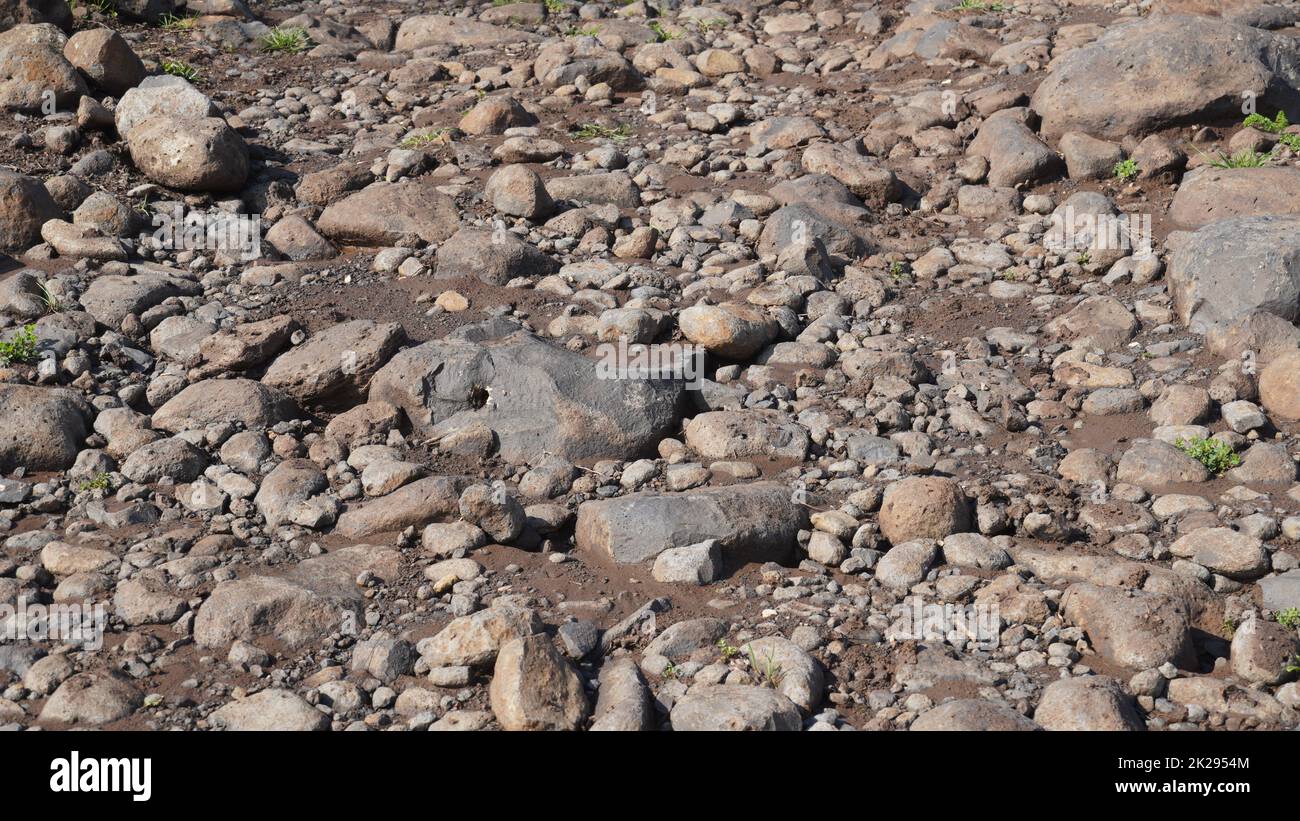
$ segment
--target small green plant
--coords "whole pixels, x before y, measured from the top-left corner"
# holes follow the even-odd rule
[[[1229,617],[1225,617],[1222,623],[1222,631],[1228,636],[1234,635],[1238,625],[1236,619]]]
[[[101,472],[96,474],[93,478],[80,483],[79,490],[83,492],[93,490],[108,490],[111,486],[111,480],[107,473]]]
[[[905,266],[901,261],[895,260],[890,262],[888,269],[888,274],[895,284],[899,284],[905,280],[907,276],[907,272]]]
[[[702,35],[707,35],[718,29],[725,28],[728,22],[721,18],[699,19],[696,24],[698,32]]]
[[[740,649],[730,644],[725,637],[717,640],[717,646],[724,662],[729,661],[740,653]]]
[[[200,72],[194,67],[180,61],[164,60],[160,66],[164,73],[171,75],[180,77],[192,83],[197,82],[200,78]]]
[[[622,124],[615,128],[596,123],[583,123],[570,133],[571,138],[579,140],[587,140],[605,138],[621,142],[626,140],[633,135],[631,127],[626,124]]]
[[[1300,673],[1300,655],[1296,655],[1292,660],[1285,668],[1285,672],[1288,674],[1293,674]]]
[[[1288,629],[1294,630],[1300,627],[1300,608],[1292,607],[1278,612],[1275,616],[1277,623]]]
[[[159,27],[165,31],[178,32],[192,30],[195,26],[195,22],[194,17],[169,13],[162,15],[159,19]]]
[[[662,672],[662,677],[666,679],[674,679],[678,678],[680,672],[674,663],[669,662]]]
[[[32,363],[37,357],[37,340],[34,324],[28,324],[14,334],[10,341],[0,341],[0,365],[6,366],[17,363]]]
[[[1228,443],[1220,439],[1196,437],[1190,440],[1178,439],[1175,444],[1177,448],[1189,456],[1203,464],[1210,472],[1217,475],[1237,466],[1241,463],[1241,458]]]
[[[1083,251],[1076,256],[1075,262],[1081,266],[1087,266],[1091,261],[1091,254],[1087,251]]]
[[[782,667],[777,663],[769,652],[760,663],[751,644],[746,646],[748,653],[751,670],[759,677],[761,685],[776,689],[780,686],[783,676]]]
[[[660,21],[656,20],[651,20],[648,25],[651,30],[655,35],[658,41],[662,42],[679,39],[683,36],[680,32],[673,31],[666,29]]]
[[[269,53],[297,54],[307,50],[311,45],[310,37],[304,29],[291,27],[287,28],[274,28],[261,38],[261,51]]]
[[[565,0],[544,0],[544,6],[548,15],[554,15],[564,13],[568,4]]]
[[[1124,182],[1128,182],[1136,178],[1139,172],[1139,168],[1136,160],[1129,158],[1120,161],[1115,164],[1113,168],[1113,172],[1114,176]]]
[[[600,27],[592,25],[584,27],[572,26],[568,29],[565,34],[570,37],[584,36],[595,37],[599,35],[600,31]]]

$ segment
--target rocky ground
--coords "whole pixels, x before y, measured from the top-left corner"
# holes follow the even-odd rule
[[[0,250],[0,724],[8,728],[442,730],[1283,729],[1300,725],[1300,238],[1300,98],[1300,3],[1250,0],[1005,0],[502,2],[156,0],[0,1]],[[23,632],[31,612],[97,612],[106,620],[92,642]],[[646,350],[689,367],[640,373],[634,364]]]

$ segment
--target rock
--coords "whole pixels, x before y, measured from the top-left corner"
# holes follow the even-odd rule
[[[35,24],[48,23],[66,31],[71,30],[73,20],[71,10],[66,0],[11,0],[0,5],[0,32],[22,24]]]
[[[142,574],[135,578],[124,581],[119,584],[113,599],[115,612],[127,625],[171,624],[189,609],[186,600],[170,592],[160,575]]]
[[[267,232],[265,239],[281,254],[291,260],[296,261],[333,258],[337,255],[337,251],[330,242],[317,232],[314,226],[302,217],[291,215],[278,220]]]
[[[315,708],[301,697],[286,689],[272,688],[229,703],[212,713],[210,720],[214,725],[230,731],[290,731],[299,732],[328,730],[330,722],[329,715]]]
[[[923,580],[931,566],[939,556],[938,546],[931,540],[915,540],[895,544],[877,563],[875,577],[882,585],[898,591],[906,591]]]
[[[997,546],[987,537],[973,533],[960,533],[947,536],[942,542],[942,555],[945,564],[989,570],[1000,570],[1012,565],[1012,560],[1005,550]]]
[[[1221,168],[1202,166],[1184,178],[1170,205],[1169,217],[1175,224],[1188,229],[1197,229],[1224,219],[1270,215],[1300,216],[1300,170],[1290,166],[1268,166],[1257,168]]]
[[[430,46],[453,44],[469,48],[491,48],[521,43],[528,43],[541,39],[536,35],[522,30],[489,24],[463,18],[439,15],[418,15],[405,19],[398,28],[394,47],[395,51],[412,51]]]
[[[1075,678],[1058,679],[1045,687],[1033,720],[1045,729],[1064,731],[1145,731],[1145,725],[1138,713],[1134,700],[1117,681],[1105,676],[1086,676]]]
[[[1119,300],[1109,296],[1096,296],[1085,299],[1067,313],[1054,319],[1045,326],[1045,331],[1053,337],[1084,347],[1114,350],[1128,343],[1139,329],[1138,321]]]
[[[63,470],[73,466],[82,443],[89,432],[95,409],[77,392],[69,389],[3,384],[0,388],[0,472],[8,473],[19,467],[32,471]]]
[[[1108,662],[1135,670],[1148,669],[1169,662],[1182,666],[1193,663],[1188,612],[1182,600],[1161,594],[1099,586],[1087,583],[1076,583],[1068,587],[1060,603],[1066,621],[1082,629],[1096,652]]]
[[[609,204],[624,208],[634,208],[641,205],[639,187],[625,172],[618,171],[607,173],[596,173],[570,177],[552,177],[546,181],[546,190],[554,201],[567,201],[575,203]]]
[[[174,274],[149,271],[141,271],[130,276],[112,275],[102,275],[95,278],[80,299],[83,308],[100,323],[114,330],[120,330],[123,321],[129,313],[138,316],[167,299],[178,296],[189,296],[199,293],[201,289],[197,284]]]
[[[318,229],[326,236],[341,243],[368,246],[417,247],[426,243],[441,243],[459,228],[459,214],[453,201],[424,181],[407,181],[398,183],[377,182],[328,206],[317,222]]]
[[[953,480],[940,477],[914,477],[895,482],[886,489],[879,517],[881,532],[890,542],[896,545],[916,539],[941,539],[951,534],[969,530],[971,522],[969,504],[959,485]]]
[[[716,539],[725,563],[752,561],[783,561],[792,555],[798,530],[806,521],[806,513],[791,498],[791,490],[777,483],[762,482],[675,493],[640,492],[615,499],[587,501],[579,506],[575,537],[577,549],[595,551],[625,564],[650,560],[668,549]]]
[[[473,277],[487,284],[501,286],[517,278],[538,278],[555,273],[560,267],[554,259],[509,231],[492,231],[466,227],[458,230],[439,247],[437,254],[437,276],[442,279]]]
[[[207,456],[203,451],[179,437],[170,437],[151,442],[136,450],[122,463],[121,471],[128,479],[145,484],[152,484],[164,479],[177,483],[192,481],[201,474],[207,465]]]
[[[1249,682],[1268,685],[1280,684],[1291,676],[1286,670],[1300,654],[1300,642],[1294,628],[1288,629],[1277,623],[1249,617],[1233,633],[1229,658],[1233,673]]]
[[[667,583],[708,584],[721,576],[722,564],[722,555],[717,541],[711,539],[693,545],[666,549],[656,557],[652,572],[653,577],[658,581]]]
[[[295,505],[329,489],[329,484],[324,473],[313,463],[305,459],[289,459],[279,463],[263,480],[253,501],[271,529],[291,520]]]
[[[502,647],[514,641],[542,633],[542,623],[532,610],[506,600],[497,600],[489,607],[472,614],[454,619],[437,634],[418,643],[417,650],[430,667],[465,666],[479,667],[493,663]],[[516,648],[517,658],[522,652],[522,648]],[[530,655],[537,649],[532,647]]]
[[[1125,158],[1122,147],[1118,144],[1098,139],[1080,132],[1069,132],[1062,135],[1059,142],[1059,147],[1067,166],[1069,178],[1078,180],[1095,179],[1108,179],[1114,176],[1114,167]]]
[[[64,57],[94,84],[119,98],[130,89],[141,82],[146,74],[143,63],[122,37],[116,32],[107,28],[96,28],[76,32],[69,39],[63,50]]]
[[[555,210],[555,205],[538,174],[524,165],[513,164],[504,166],[493,173],[486,183],[484,194],[498,212],[509,215],[522,217],[534,221],[540,221],[549,217]]]
[[[1229,471],[1226,476],[1237,482],[1256,484],[1290,485],[1296,480],[1296,463],[1285,445],[1258,442],[1249,448],[1243,456],[1241,465]]]
[[[519,102],[509,95],[490,95],[482,99],[468,112],[461,118],[458,127],[467,134],[478,136],[502,134],[509,128],[530,126],[536,124],[537,120]]]
[[[587,458],[621,458],[637,455],[649,449],[678,424],[681,381],[603,378],[600,363],[546,342],[531,334],[522,332],[474,342],[467,338],[438,340],[399,352],[371,381],[369,399],[388,402],[402,409],[414,428],[430,437],[440,437],[473,425],[485,425],[495,432],[504,459],[533,464],[549,453],[572,461]],[[435,374],[439,374],[436,393],[429,390]]]
[[[217,192],[236,191],[242,188],[249,172],[248,149],[242,138],[220,118],[188,119],[164,116],[157,116],[132,127],[127,141],[133,163],[152,181],[182,191],[206,191]]]
[[[52,98],[56,108],[66,111],[75,110],[78,100],[89,92],[84,80],[71,63],[54,47],[44,43],[27,43],[19,42],[0,46],[0,107],[12,111],[40,113]]]
[[[375,534],[402,530],[408,527],[422,527],[436,519],[456,512],[459,496],[468,482],[465,477],[449,476],[434,476],[412,482],[385,496],[372,499],[359,506],[352,507],[338,517],[336,531],[351,538],[362,538]]]
[[[1137,439],[1120,459],[1117,471],[1118,481],[1149,489],[1153,489],[1175,484],[1207,481],[1210,477],[1204,465],[1171,445],[1154,439]]]
[[[1300,351],[1290,351],[1277,357],[1264,368],[1259,377],[1259,394],[1261,403],[1272,417],[1291,421],[1300,420]]]
[[[767,636],[748,643],[745,647],[746,654],[752,653],[751,662],[757,661],[760,669],[750,673],[772,679],[768,683],[802,710],[805,714],[813,712],[821,702],[825,686],[823,670],[819,662],[791,640],[778,636]]]
[[[775,338],[777,331],[777,323],[763,312],[748,306],[728,303],[720,305],[695,305],[683,310],[677,320],[682,333],[690,342],[704,346],[709,352],[728,359],[747,360]]]
[[[236,639],[253,642],[269,638],[291,649],[306,647],[339,630],[356,630],[361,618],[363,598],[356,582],[358,575],[368,571],[380,579],[391,580],[396,578],[400,555],[393,549],[366,545],[357,545],[337,549],[325,555],[304,560],[278,576],[254,575],[247,578],[220,582],[199,609],[194,624],[194,640],[201,647],[223,651]]]
[[[544,635],[533,635],[505,642],[499,650],[489,691],[492,710],[503,729],[512,731],[533,730],[576,730],[582,725],[590,709],[581,678],[555,649],[549,637]]]
[[[126,718],[135,712],[142,704],[144,698],[137,688],[124,678],[117,675],[101,675],[93,673],[80,673],[65,680],[44,704],[40,714],[40,721],[73,724],[100,725]]]
[[[802,461],[808,451],[809,439],[806,430],[783,413],[776,411],[750,410],[746,411],[716,411],[699,414],[685,426],[684,435],[687,446],[703,458],[712,460],[766,458]]]
[[[25,250],[41,240],[41,228],[47,221],[61,217],[61,210],[40,181],[8,169],[0,169],[0,250],[10,252]]]
[[[1015,187],[1052,179],[1060,175],[1063,170],[1061,158],[1038,138],[1025,122],[1030,115],[1026,109],[1011,108],[1001,111],[986,119],[967,151],[968,156],[983,156],[989,160],[988,182],[994,186]]]
[[[98,229],[89,225],[75,225],[59,219],[47,221],[42,227],[41,236],[60,256],[74,259],[109,260],[125,261],[127,257],[126,249],[117,238],[102,236]]]
[[[1247,26],[1199,17],[1168,16],[1111,26],[1096,40],[1060,55],[1032,96],[1031,108],[1043,117],[1042,132],[1049,137],[1077,130],[1103,139],[1145,134],[1178,125],[1239,117],[1242,95],[1251,94],[1260,110],[1285,110],[1297,105],[1296,46],[1283,38]]]
[[[825,174],[839,180],[855,195],[868,205],[879,207],[898,200],[902,192],[902,186],[895,174],[876,159],[858,154],[842,144],[818,142],[809,146],[803,153],[802,166],[809,174]]]
[[[1168,549],[1173,555],[1191,560],[1229,578],[1252,579],[1264,574],[1269,569],[1269,558],[1260,541],[1254,537],[1223,527],[1200,528],[1184,535],[1172,543]]]
[[[151,420],[155,428],[173,433],[189,430],[201,430],[211,425],[221,423],[237,423],[249,430],[264,430],[284,421],[297,418],[299,411],[293,401],[283,394],[254,381],[245,379],[209,379],[189,385],[155,412]]]
[[[1255,311],[1266,311],[1292,322],[1300,317],[1300,217],[1278,216],[1226,218],[1205,226],[1178,243],[1169,258],[1167,277],[1176,312],[1183,323],[1194,333],[1206,333],[1214,328],[1228,325],[1240,317]]]
[[[1034,722],[1014,710],[1010,705],[978,699],[959,699],[950,701],[929,710],[917,717],[910,727],[910,731],[943,731],[996,732],[1029,731],[1040,729]]]
[[[478,527],[489,537],[497,543],[508,544],[514,542],[522,533],[526,519],[524,509],[513,495],[502,488],[494,488],[485,484],[476,484],[466,488],[457,502],[461,519]]]
[[[401,326],[396,323],[376,323],[367,319],[336,324],[313,335],[305,342],[281,355],[270,365],[262,379],[262,383],[282,392],[304,405],[346,406],[361,401],[372,377],[392,356],[406,339]]]
[[[614,731],[633,732],[653,729],[654,715],[650,695],[640,672],[632,659],[624,657],[609,660],[601,668],[599,693],[590,728],[591,731]]]
[[[798,731],[802,725],[798,708],[785,696],[767,687],[733,684],[716,685],[694,685],[673,707],[669,716],[673,729],[680,732],[707,731]]]
[[[185,120],[202,120],[218,116],[218,111],[210,99],[181,77],[164,74],[145,78],[135,87],[123,94],[114,111],[115,126],[120,137],[127,140],[136,125],[152,122],[161,117],[174,118]]]

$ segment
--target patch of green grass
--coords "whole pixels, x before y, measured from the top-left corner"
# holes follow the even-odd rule
[[[586,36],[595,37],[599,35],[600,31],[600,27],[592,25],[584,27],[572,26],[565,32],[565,36],[573,37],[582,36]]]
[[[666,29],[660,21],[653,20],[648,23],[648,26],[655,35],[658,41],[662,42],[679,39],[683,36],[680,32],[673,31]]]
[[[563,14],[567,9],[568,3],[563,0],[544,0],[544,6],[548,15]]]
[[[57,296],[50,290],[47,282],[41,281],[38,285],[41,300],[49,312],[53,313],[61,310],[61,303]]]
[[[168,13],[163,15],[159,19],[159,27],[166,31],[176,32],[192,30],[195,26],[195,21],[193,17]]]
[[[615,128],[596,123],[583,123],[570,133],[571,138],[579,140],[587,140],[604,138],[622,142],[632,136],[633,132],[630,126],[626,124],[622,124]]]
[[[770,653],[763,660],[758,659],[752,645],[746,645],[751,669],[758,678],[761,685],[775,689],[779,688],[784,676],[781,666],[775,661]]]
[[[952,9],[965,12],[972,11],[984,11],[1001,13],[1009,10],[1009,7],[997,2],[988,2],[988,0],[962,0]]]
[[[399,143],[399,147],[406,149],[413,150],[447,142],[450,130],[446,128],[440,128],[429,131],[419,132],[407,136]]]
[[[37,352],[37,338],[35,332],[35,325],[29,323],[16,333],[10,341],[0,341],[0,365],[7,366],[18,363],[30,363],[36,360]]]
[[[717,646],[724,662],[729,661],[741,652],[740,649],[730,644],[725,637],[717,640]]]
[[[1226,169],[1235,168],[1256,168],[1266,166],[1274,157],[1272,152],[1261,153],[1250,149],[1244,149],[1231,156],[1219,151],[1216,158],[1211,158],[1209,164],[1213,167]]]
[[[297,54],[307,50],[312,44],[310,37],[304,29],[292,27],[282,28],[276,27],[262,37],[260,43],[262,52],[274,53]]]
[[[1284,627],[1294,630],[1300,627],[1300,608],[1292,607],[1277,612],[1275,617],[1277,622]]]
[[[1113,170],[1114,176],[1124,182],[1128,182],[1136,178],[1140,170],[1137,163],[1134,159],[1130,158],[1118,162],[1114,165]]]
[[[179,61],[165,60],[159,65],[164,73],[171,75],[180,77],[192,83],[197,82],[201,76],[198,69],[186,63]]]
[[[1196,437],[1190,440],[1179,439],[1175,444],[1178,449],[1200,462],[1212,473],[1217,475],[1237,466],[1241,463],[1241,458],[1228,443],[1220,439]]]

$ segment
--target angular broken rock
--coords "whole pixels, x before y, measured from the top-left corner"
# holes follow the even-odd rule
[[[579,507],[575,536],[577,549],[595,551],[623,563],[637,563],[654,558],[664,551],[715,538],[726,564],[789,560],[795,549],[798,530],[807,524],[806,510],[792,500],[792,492],[787,486],[767,481],[750,484],[710,488],[679,493],[642,492],[613,499],[586,501]]]
[[[367,545],[356,545],[303,561],[278,576],[260,575],[219,583],[200,608],[194,623],[194,639],[202,647],[223,651],[236,639],[255,642],[267,637],[292,649],[312,644],[341,629],[357,629],[365,601],[356,583],[357,576],[366,570],[383,580],[396,580],[401,556],[394,549]]]
[[[541,633],[543,625],[534,611],[511,601],[498,599],[485,609],[453,620],[434,636],[421,640],[417,645],[417,651],[431,668],[458,666],[483,666],[493,663],[501,647],[509,642]]]
[[[453,201],[426,182],[407,181],[399,183],[377,182],[328,206],[317,222],[318,229],[326,236],[341,243],[368,246],[411,247],[444,241],[456,231],[460,223],[459,213]]]
[[[505,643],[498,652],[489,692],[493,712],[503,729],[510,731],[571,731],[579,728],[588,715],[590,707],[581,678],[568,662],[555,648],[550,637],[543,634],[517,638]]]
[[[433,476],[410,483],[385,496],[375,498],[350,508],[339,516],[336,531],[351,538],[363,538],[377,533],[399,531],[411,526],[420,527],[457,512],[459,497],[469,481],[468,477],[452,476]]]
[[[1195,662],[1191,641],[1189,616],[1185,605],[1181,600],[1160,594],[1080,583],[1068,587],[1060,603],[1065,620],[1083,630],[1096,652],[1108,662],[1136,670],[1153,668],[1169,662],[1185,667]]]
[[[307,341],[279,356],[268,368],[261,382],[283,392],[300,403],[336,406],[349,406],[362,400],[371,378],[392,356],[406,339],[399,323],[378,323],[368,320],[355,320],[334,325],[309,337]]]
[[[495,431],[502,457],[518,463],[538,463],[548,454],[574,461],[587,458],[628,458],[649,450],[678,424],[684,383],[680,380],[620,378],[616,371],[602,371],[598,362],[552,344],[524,331],[480,342],[449,338],[428,342],[398,353],[370,382],[370,401],[383,400],[403,410],[415,429],[435,438],[481,423]]]

